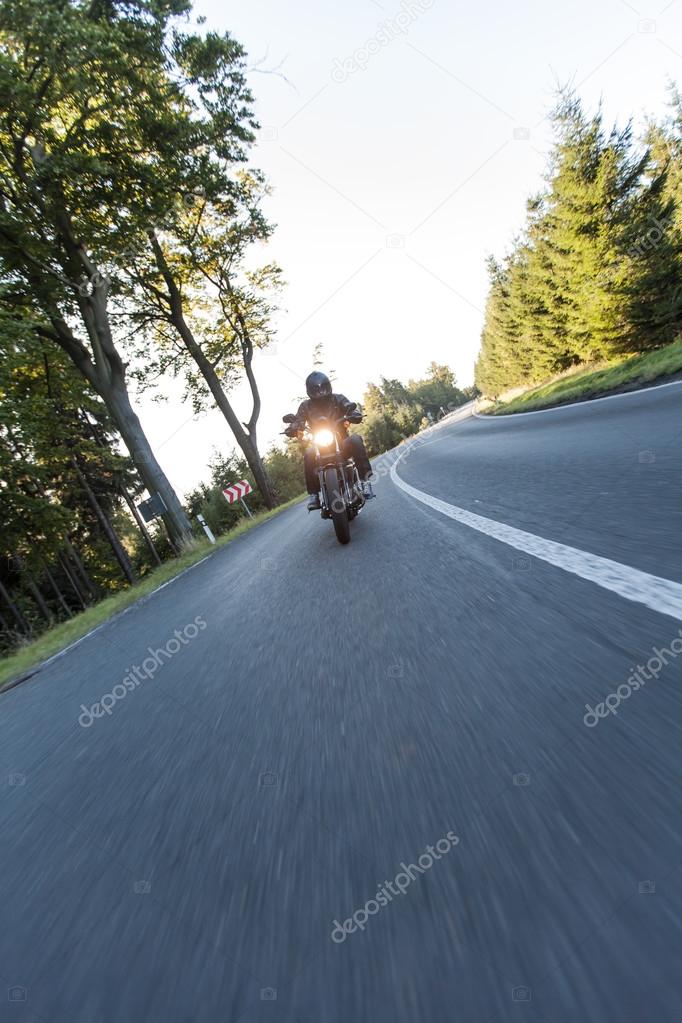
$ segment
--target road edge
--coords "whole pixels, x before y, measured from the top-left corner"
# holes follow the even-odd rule
[[[616,391],[595,395],[591,398],[565,402],[544,408],[531,410],[525,412],[488,414],[474,409],[473,414],[475,418],[491,421],[503,421],[508,419],[526,416],[544,414],[617,398],[621,398],[644,394],[652,391],[675,386],[682,386],[682,378],[663,383],[653,384],[625,390]]]
[[[97,625],[46,658],[37,660],[21,670],[19,674],[0,683],[0,697],[11,690],[28,681],[48,666],[112,623],[118,620],[131,611],[140,607],[161,591],[197,567],[237,542],[243,537],[251,535],[262,527],[303,502],[306,498],[302,495],[284,504],[262,519],[253,523],[233,537],[226,534],[225,541],[207,552],[205,556],[188,566],[147,593],[141,595],[124,608],[113,611],[111,615]]]

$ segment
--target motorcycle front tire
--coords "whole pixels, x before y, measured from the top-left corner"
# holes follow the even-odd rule
[[[348,544],[351,538],[349,517],[339,479],[339,474],[336,468],[328,468],[325,472],[325,484],[330,511],[337,540],[342,544]]]

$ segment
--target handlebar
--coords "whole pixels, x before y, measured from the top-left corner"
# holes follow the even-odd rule
[[[315,424],[315,427],[308,426],[294,428],[293,423],[281,433],[290,437],[294,437],[308,429],[311,433],[316,428],[322,428],[332,426],[339,426],[345,423],[356,424],[362,422],[362,414],[355,410],[336,419],[325,417],[320,417],[320,421]],[[360,418],[355,418],[358,414]]]

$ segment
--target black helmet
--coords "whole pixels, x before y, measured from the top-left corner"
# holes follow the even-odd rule
[[[318,371],[314,371],[306,378],[306,390],[310,399],[332,394],[332,386],[330,381],[326,374]]]

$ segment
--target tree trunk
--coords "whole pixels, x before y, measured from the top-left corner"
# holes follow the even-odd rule
[[[56,582],[47,562],[44,562],[44,567],[45,575],[49,583],[52,590],[60,605],[68,617],[72,618],[72,612]]]
[[[162,517],[167,528],[173,545],[177,550],[181,550],[184,545],[193,540],[193,531],[188,517],[175,492],[157,461],[137,416],[133,409],[126,388],[113,382],[108,394],[101,395],[105,401],[135,465],[150,495],[158,493],[167,507]]]
[[[31,575],[25,572],[23,563],[20,556],[14,555],[11,560],[19,578],[33,598],[41,614],[48,624],[52,624],[53,616],[42,594],[36,585]]]
[[[132,586],[137,580],[129,557],[109,519],[97,498],[79,464],[76,456],[72,455],[70,461],[85,492],[89,503],[97,518],[113,551],[115,557],[128,583]]]
[[[189,352],[196,363],[212,394],[218,407],[226,420],[239,446],[242,451],[267,508],[271,509],[275,507],[277,502],[274,490],[267,474],[257,447],[249,433],[244,430],[222,387],[219,377],[201,348],[196,342],[183,320],[183,330],[178,323],[174,322],[176,328],[181,335]],[[185,331],[189,336],[185,337]]]
[[[150,232],[149,237],[158,268],[164,279],[168,292],[168,317],[190,355],[196,364],[245,457],[268,510],[276,507],[277,501],[273,486],[269,479],[256,444],[255,425],[258,409],[254,406],[250,432],[246,431],[229,401],[214,367],[195,338],[193,333],[185,319],[182,296],[166,260],[163,250],[154,232]],[[255,382],[249,375],[252,390]]]
[[[85,610],[88,606],[77,577],[74,574],[69,565],[67,555],[63,553],[59,555],[59,563],[71,586],[82,609]]]
[[[242,451],[267,508],[271,509],[275,507],[277,502],[274,490],[267,474],[257,447],[249,433],[242,426],[224,391],[220,380],[215,370],[194,337],[181,314],[178,318],[173,313],[172,321],[205,380],[214,398],[217,405],[227,422],[239,446]]]
[[[261,493],[268,509],[276,508],[277,503],[277,496],[266,470],[256,444],[248,434],[244,434],[240,447],[244,454],[257,486]]]
[[[50,626],[54,620],[53,616],[42,594],[34,581],[31,577],[27,577],[26,582],[28,589],[36,603],[42,615]]]
[[[79,344],[72,336],[64,343],[63,323],[56,323],[62,346],[105,403],[115,425],[125,444],[139,474],[150,494],[160,493],[166,507],[163,518],[171,539],[172,546],[178,551],[185,544],[193,540],[193,533],[189,519],[175,492],[160,466],[131,403],[122,369],[116,373],[99,373],[84,347],[75,348],[73,344]]]
[[[21,631],[29,635],[34,631],[10,596],[4,585],[0,581],[0,594],[4,599],[18,624]]]
[[[90,578],[81,559],[66,533],[63,539],[67,550],[67,554],[59,553],[58,560],[84,610],[87,605],[83,597],[81,589],[68,564],[68,558],[70,555],[76,570],[76,575],[81,577],[86,595],[90,594],[94,599],[99,596],[97,589]],[[26,481],[21,488],[29,495],[37,493],[48,503],[52,502],[50,496],[41,484]],[[12,441],[16,452],[21,458],[26,458],[18,442],[12,437]],[[60,594],[61,601],[70,616],[70,611]],[[51,580],[54,588],[56,584]]]
[[[70,537],[65,537],[66,543],[69,556],[75,567],[78,576],[83,584],[84,589],[87,597],[96,600],[100,598],[101,592],[90,576],[78,551],[73,544]]]
[[[191,525],[182,505],[158,463],[131,403],[126,384],[126,366],[114,342],[107,307],[110,282],[101,274],[77,236],[67,210],[60,210],[56,216],[56,223],[65,252],[63,270],[68,279],[76,279],[79,271],[94,284],[89,293],[78,292],[76,300],[91,346],[91,351],[76,337],[58,308],[47,309],[53,329],[43,333],[60,345],[104,401],[138,471],[150,494],[159,493],[166,507],[163,518],[174,546],[179,549],[194,539]]]

